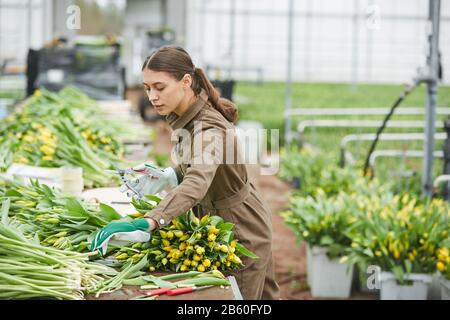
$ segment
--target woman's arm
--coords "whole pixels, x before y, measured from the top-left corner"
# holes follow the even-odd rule
[[[187,169],[185,174],[180,184],[169,192],[166,196],[153,210],[146,214],[145,218],[149,218],[156,224],[155,228],[161,228],[167,225],[176,217],[192,208],[204,198],[215,176],[218,166],[223,162],[222,154],[218,147],[223,148],[223,141],[213,138],[218,135],[223,136],[221,132],[212,129],[203,130],[194,135],[194,141],[201,142],[201,152],[194,152],[191,164]],[[206,164],[205,159],[209,156],[212,156]]]

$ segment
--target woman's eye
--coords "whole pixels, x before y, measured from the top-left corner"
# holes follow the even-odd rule
[[[159,87],[161,88],[156,88],[156,90],[161,91],[162,91],[166,88],[164,87]]]

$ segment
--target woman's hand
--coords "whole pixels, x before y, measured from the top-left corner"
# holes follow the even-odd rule
[[[167,188],[175,188],[178,184],[178,180],[175,172],[173,168],[169,167],[162,169],[153,166],[149,164],[143,164],[132,168],[133,171],[142,174],[141,176],[124,184],[120,187],[120,192],[127,192],[128,197],[142,197],[146,195],[154,195]]]
[[[151,230],[156,229],[156,224],[154,220],[145,218],[146,219],[137,219],[131,222],[123,221],[115,221],[110,223],[98,231],[90,245],[90,251],[98,250],[102,256],[106,254],[109,241],[113,239],[134,242],[146,242],[150,240],[151,236]]]
[[[149,226],[149,230],[151,231],[155,230],[157,226],[155,220],[151,218],[146,218],[147,222],[148,220]]]

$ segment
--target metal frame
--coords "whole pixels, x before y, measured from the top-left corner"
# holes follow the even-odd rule
[[[388,114],[390,108],[365,108],[361,107],[355,108],[331,108],[326,107],[322,108],[305,108],[301,109],[297,108],[291,109],[285,109],[284,115],[285,121],[285,138],[288,143],[297,135],[300,139],[305,127],[299,133],[300,123],[297,127],[297,133],[292,132],[291,128],[291,122],[290,117],[295,116],[354,116],[358,115],[365,116],[380,116]],[[396,115],[406,116],[407,115],[424,115],[426,111],[423,107],[408,107],[396,110]],[[354,123],[364,121],[379,121],[379,125],[373,126],[371,125],[367,127],[378,127],[383,122],[380,120],[353,120],[349,119],[345,120],[343,119],[339,120],[333,119],[317,119],[319,120],[310,119],[302,121],[315,121],[316,123],[323,120],[330,121],[354,121],[348,124],[352,127]],[[440,107],[436,109],[436,115],[450,115],[450,107]],[[347,125],[337,125],[337,126],[344,127]],[[418,127],[423,128],[424,124]],[[412,120],[403,120],[407,122]],[[329,125],[322,125],[325,127]]]
[[[298,125],[298,132],[301,139],[304,132],[307,127],[334,127],[373,128],[378,128],[382,124],[382,120],[344,120],[324,119],[319,120],[307,120],[301,121]],[[425,124],[423,121],[405,120],[392,120],[387,123],[386,127],[395,128],[424,128]],[[443,121],[436,121],[436,125],[443,128]]]
[[[347,146],[350,142],[359,141],[373,141],[377,135],[374,134],[350,134],[343,137],[340,144],[340,166],[344,168],[347,160],[354,161],[353,155],[347,150]],[[424,133],[386,133],[379,136],[379,140],[384,141],[406,141],[425,140],[425,136]],[[448,137],[446,133],[436,133],[434,137],[435,140],[444,140]]]
[[[448,191],[450,187],[450,176],[449,174],[445,174],[437,177],[435,179],[433,183],[433,191],[435,192],[439,191],[438,188],[440,184],[445,183],[446,183],[446,190],[445,188],[443,194],[444,198],[448,201],[449,200],[449,196]]]
[[[369,166],[371,170],[373,175],[375,175],[375,162],[377,158],[384,157],[395,157],[400,158],[398,157],[404,158],[406,157],[423,158],[424,156],[423,150],[377,150],[372,153],[372,154],[369,160]],[[444,155],[443,151],[437,150],[433,152],[433,157],[436,158],[442,158],[445,156]]]
[[[426,103],[426,114],[425,118],[426,124],[425,130],[426,138],[423,151],[424,157],[422,180],[422,193],[427,196],[432,196],[433,157],[432,153],[434,149],[434,134],[437,126],[436,115],[437,93],[439,77],[439,67],[440,63],[439,54],[439,40],[440,18],[440,10],[441,0],[429,0],[428,21],[428,28],[429,32],[428,39],[429,48],[426,61],[427,61],[425,69],[419,69],[418,76],[416,80],[422,82],[426,83],[427,88]]]
[[[437,177],[436,178],[433,183],[433,187],[436,188],[442,183],[446,182],[449,183],[450,181],[450,175],[441,175]]]
[[[388,108],[365,108],[361,107],[357,108],[329,108],[325,107],[323,108],[312,108],[296,109],[288,110],[283,114],[286,116],[311,116],[332,115],[336,116],[345,115],[386,115],[391,110]],[[407,107],[396,110],[395,115],[421,115],[425,114],[425,109],[422,107]],[[436,109],[436,115],[450,115],[450,107],[440,107]]]

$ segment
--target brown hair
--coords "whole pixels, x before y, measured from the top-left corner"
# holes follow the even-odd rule
[[[235,123],[237,120],[238,114],[236,106],[230,100],[220,97],[219,93],[211,83],[204,71],[200,68],[194,67],[192,60],[188,53],[182,48],[177,46],[170,45],[161,47],[148,56],[143,64],[142,71],[146,68],[155,71],[162,72],[166,72],[170,74],[179,81],[182,79],[185,74],[190,74],[193,80],[191,87],[196,95],[199,95],[203,88],[206,92],[209,100],[214,108],[218,110],[229,122]]]

